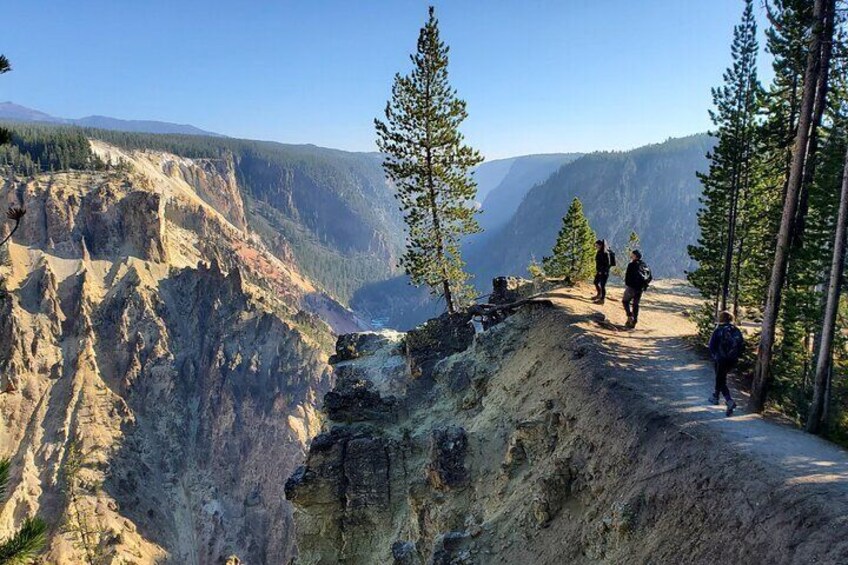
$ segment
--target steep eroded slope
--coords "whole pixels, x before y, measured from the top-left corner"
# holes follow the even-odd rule
[[[423,350],[437,353],[440,344],[416,332],[402,336],[347,337],[339,341],[336,390],[325,398],[329,427],[312,442],[307,463],[287,483],[287,493],[294,503],[301,563],[616,563],[838,563],[848,558],[845,477],[835,470],[848,467],[848,455],[834,447],[818,463],[828,476],[793,476],[793,462],[758,444],[796,432],[771,423],[749,423],[746,417],[725,419],[719,408],[707,407],[695,375],[709,388],[709,371],[691,372],[705,363],[663,328],[672,317],[682,327],[688,323],[679,313],[678,290],[652,290],[662,295],[647,302],[644,329],[620,338],[597,309],[572,292],[552,292],[548,297],[556,307],[533,305],[476,337],[463,353],[440,352],[431,375],[411,376],[407,363],[417,366]],[[815,437],[795,445],[797,459],[816,452]],[[669,396],[657,379],[678,379],[679,393]],[[739,425],[739,430],[726,434],[725,425]]]
[[[231,159],[190,159],[160,152],[135,152],[94,141],[94,150],[112,167],[102,172],[64,172],[8,179],[0,191],[0,204],[26,207],[27,215],[0,267],[6,291],[0,299],[0,429],[0,455],[12,458],[10,497],[0,516],[0,534],[9,533],[26,515],[39,514],[51,525],[47,562],[71,565],[95,553],[114,563],[174,563],[217,564],[233,553],[249,563],[283,563],[292,553],[291,510],[283,495],[283,480],[302,458],[307,441],[320,423],[313,407],[331,384],[326,360],[333,329],[348,331],[358,326],[352,315],[304,277],[295,262],[267,249],[260,238],[248,230]]]

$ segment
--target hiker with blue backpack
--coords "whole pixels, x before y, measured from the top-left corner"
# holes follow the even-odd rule
[[[726,402],[726,416],[731,416],[737,405],[731,396],[727,383],[727,375],[736,365],[744,349],[744,338],[740,330],[733,323],[734,315],[727,311],[722,311],[718,318],[719,323],[712,335],[709,344],[709,350],[714,361],[715,371],[715,390],[709,401],[715,405],[719,405],[719,394],[722,394]]]

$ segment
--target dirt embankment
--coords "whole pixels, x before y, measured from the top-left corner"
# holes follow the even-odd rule
[[[712,378],[707,362],[682,339],[693,330],[681,312],[693,299],[676,285],[660,285],[647,294],[638,332],[619,332],[620,305],[611,300],[599,308],[573,291],[553,291],[548,297],[555,307],[532,306],[476,337],[466,351],[446,357],[416,379],[409,378],[402,342],[396,336],[365,345],[362,358],[337,364],[338,387],[328,431],[314,439],[307,463],[289,482],[286,493],[295,503],[300,563],[587,563],[845,563],[848,559],[848,458],[843,450],[794,430],[746,414],[725,419],[722,407],[705,406]]]

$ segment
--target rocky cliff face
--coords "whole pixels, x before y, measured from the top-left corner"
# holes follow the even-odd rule
[[[221,159],[177,159],[170,157],[162,161],[161,166],[164,173],[183,180],[194,189],[198,196],[222,214],[235,226],[240,229],[246,229],[247,223],[242,196],[237,183],[232,156]]]
[[[809,490],[788,488],[782,475],[767,473],[758,462],[740,457],[717,438],[695,438],[639,391],[629,388],[627,374],[615,374],[616,361],[596,336],[576,326],[587,321],[580,315],[533,305],[475,337],[453,330],[452,339],[441,340],[446,325],[431,321],[430,332],[341,336],[334,361],[338,384],[323,400],[328,422],[310,446],[307,462],[288,480],[285,492],[294,505],[300,563],[488,564],[493,563],[670,563],[763,562],[786,563],[839,562],[846,552],[837,532],[845,530],[843,508]]]
[[[357,328],[353,317],[247,229],[231,161],[192,160],[161,153],[123,151],[96,141],[94,149],[115,166],[105,173],[63,172],[26,179],[8,178],[0,191],[0,204],[26,207],[28,211],[0,270],[7,291],[0,299],[0,395],[0,456],[12,458],[11,494],[0,515],[0,536],[9,532],[35,512],[50,522],[51,534],[47,563],[80,563],[94,555],[106,563],[173,563],[218,564],[234,553],[247,563],[285,563],[293,551],[291,513],[282,484],[302,458],[308,439],[318,431],[319,418],[313,407],[331,385],[326,355],[333,331]]]

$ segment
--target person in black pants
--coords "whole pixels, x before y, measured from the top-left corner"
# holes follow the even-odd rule
[[[726,404],[726,415],[731,416],[737,405],[733,399],[727,384],[727,375],[736,365],[744,347],[744,339],[739,329],[733,323],[733,315],[727,311],[721,311],[718,318],[719,323],[712,335],[709,344],[709,350],[714,361],[715,373],[715,389],[709,400],[714,405],[719,404],[719,393],[724,397]]]
[[[639,308],[642,294],[651,281],[651,277],[650,270],[642,260],[642,254],[638,249],[631,252],[630,262],[627,266],[625,274],[625,289],[622,301],[627,317],[626,327],[632,329],[638,324]]]
[[[591,299],[599,304],[604,304],[606,295],[606,285],[609,277],[610,267],[610,258],[606,243],[605,241],[600,239],[595,242],[596,252],[595,258],[596,272],[594,280],[594,285],[596,289],[596,295]]]

